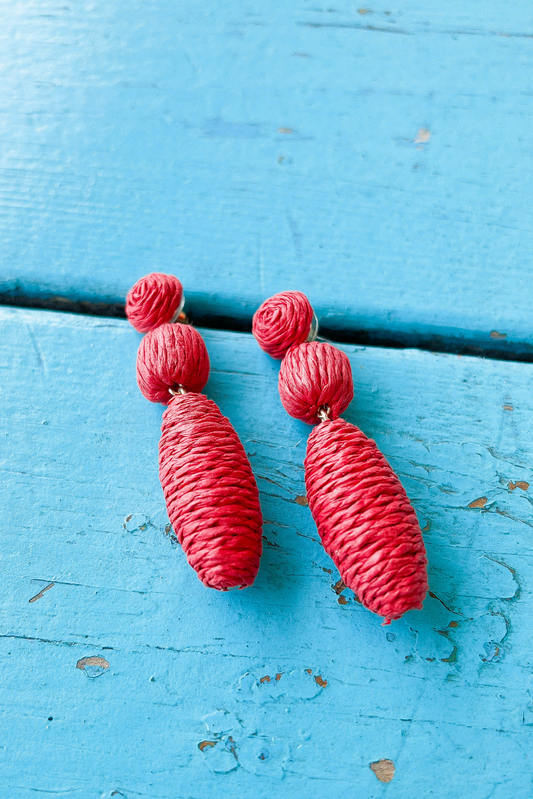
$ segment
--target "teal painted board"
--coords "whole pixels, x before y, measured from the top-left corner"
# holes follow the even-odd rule
[[[374,437],[399,474],[418,512],[428,550],[431,593],[422,609],[385,628],[338,583],[339,576],[321,546],[304,497],[303,462],[308,427],[289,418],[278,400],[275,363],[259,350],[250,334],[204,331],[213,369],[206,392],[235,423],[258,479],[265,522],[264,553],[257,582],[251,589],[223,594],[203,588],[170,534],[157,472],[157,448],[162,409],[145,401],[135,385],[134,368],[139,336],[123,321],[0,308],[1,415],[2,599],[0,621],[1,692],[0,779],[5,796],[17,799],[39,792],[82,799],[118,796],[196,799],[229,797],[332,799],[341,795],[409,799],[413,796],[530,799],[532,792],[533,699],[532,616],[533,365],[346,345],[354,372],[356,395],[345,417]],[[391,784],[380,782],[369,765],[390,760],[396,769]]]
[[[533,359],[531,254],[533,250],[530,136],[533,106],[533,14],[530,3],[451,2],[446,5],[409,0],[401,6],[316,3],[312,0],[228,2],[141,0],[65,4],[56,0],[1,5],[0,15],[2,100],[0,121],[3,150],[0,157],[2,258],[0,268],[0,293],[4,301],[103,305],[121,304],[131,283],[150,270],[172,271],[183,278],[194,319],[212,323],[217,317],[246,328],[258,303],[276,291],[298,287],[310,296],[325,329],[347,337],[441,348],[464,347]]]

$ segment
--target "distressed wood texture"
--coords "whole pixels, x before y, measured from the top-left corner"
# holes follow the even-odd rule
[[[207,392],[235,423],[258,478],[265,521],[264,557],[255,587],[225,595],[204,588],[171,538],[156,470],[161,408],[145,402],[134,382],[134,363],[139,337],[125,322],[34,311],[0,310],[2,468],[1,482],[3,578],[0,645],[2,716],[0,771],[4,795],[17,799],[39,793],[84,799],[115,796],[178,799],[366,797],[468,796],[472,799],[531,799],[533,771],[532,594],[533,366],[419,352],[345,347],[354,368],[356,397],[346,416],[374,437],[400,475],[419,515],[428,549],[431,592],[423,609],[385,627],[344,589],[321,546],[304,500],[303,461],[308,427],[287,417],[277,396],[276,364],[259,350],[249,334],[205,331],[213,369]]]
[[[2,98],[0,176],[2,187],[0,294],[6,302],[88,302],[90,307],[121,302],[132,282],[151,269],[173,271],[184,280],[194,318],[212,324],[213,316],[246,327],[260,301],[277,291],[295,287],[308,293],[325,327],[347,337],[441,348],[468,347],[533,359],[531,253],[532,249],[531,146],[533,75],[533,15],[530,2],[503,3],[453,0],[445,5],[412,0],[398,6],[280,0],[214,3],[210,0],[138,0],[64,4],[63,0],[29,0],[23,3],[3,3],[0,12]]]

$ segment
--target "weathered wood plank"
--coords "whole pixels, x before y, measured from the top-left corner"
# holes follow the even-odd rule
[[[532,590],[533,366],[415,352],[346,347],[354,369],[357,397],[346,416],[375,438],[400,474],[426,532],[432,593],[423,609],[385,628],[347,592],[334,591],[338,577],[320,545],[308,508],[299,503],[304,491],[302,464],[308,427],[289,419],[278,401],[275,365],[246,334],[205,332],[213,369],[207,391],[236,424],[258,477],[265,520],[265,551],[255,587],[224,595],[204,589],[169,536],[156,463],[161,408],[146,403],[134,384],[134,361],[139,337],[126,323],[42,312],[0,309],[1,435],[3,440],[1,474],[3,588],[0,621],[2,728],[0,763],[4,792],[14,799],[38,790],[71,797],[262,797],[382,797],[384,788],[368,766],[383,758],[394,762],[392,797],[457,796],[530,799],[532,778],[533,690],[531,683]]]
[[[230,317],[234,324],[248,325],[253,311],[266,296],[283,289],[297,288],[307,292],[327,328],[346,334],[434,347],[467,345],[533,359],[531,255],[532,248],[531,153],[533,26],[529,3],[451,2],[440,8],[411,0],[400,8],[295,2],[183,2],[134,0],[127,4],[98,0],[89,6],[49,0],[19,4],[4,3],[0,12],[2,100],[0,173],[2,254],[0,293],[4,300],[43,302],[59,295],[71,302],[120,303],[136,278],[155,268],[175,272],[185,281],[194,318]]]

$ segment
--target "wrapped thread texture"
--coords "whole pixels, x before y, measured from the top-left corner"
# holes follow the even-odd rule
[[[183,296],[183,290],[181,282],[174,276],[161,273],[151,273],[138,281],[129,291],[126,300],[126,315],[131,324],[138,332],[145,333],[156,328],[162,324],[172,321],[180,306]]]
[[[319,420],[318,412],[322,408],[329,408],[330,418],[337,418],[349,405],[353,398],[353,382],[350,361],[344,352],[327,343],[311,342],[290,348],[282,362],[279,375],[279,391],[283,406],[290,415],[309,424],[316,424]]]
[[[279,390],[282,403],[290,415],[309,424],[319,423],[309,436],[305,465],[306,483],[309,505],[326,550],[337,567],[345,584],[351,588],[366,607],[383,617],[387,623],[400,617],[410,609],[421,608],[427,589],[427,563],[422,535],[416,515],[398,478],[375,444],[353,425],[339,418],[353,398],[353,381],[350,362],[343,352],[327,343],[298,341],[298,335],[307,325],[309,311],[298,292],[284,292],[265,301],[254,317],[253,331],[261,347],[275,357],[284,357],[279,373]]]
[[[154,273],[142,279],[129,291],[126,309],[129,320],[140,331],[148,331],[140,345],[137,357],[137,380],[140,390],[148,400],[168,405],[164,413],[159,451],[160,478],[172,526],[190,564],[207,587],[222,590],[250,586],[257,575],[262,548],[262,519],[257,487],[247,456],[235,430],[213,402],[200,393],[208,381],[210,365],[206,346],[199,332],[189,325],[169,323],[179,311],[182,295],[181,283],[175,277]]]
[[[334,561],[345,584],[354,591],[365,607],[385,618],[386,622],[399,618],[410,609],[421,608],[427,591],[426,560],[424,544],[416,515],[398,478],[374,442],[363,434],[358,428],[342,419],[320,423],[310,434],[305,461],[307,495],[310,508],[325,549]]]
[[[160,476],[171,523],[190,564],[206,586],[220,590],[252,585],[258,571],[262,545],[262,520],[257,487],[244,449],[231,423],[221,413],[216,404],[203,395],[191,393],[173,398],[164,413],[159,451]]]
[[[149,401],[168,404],[172,396],[169,392],[170,388],[175,389],[180,385],[187,391],[198,392],[203,389],[209,377],[210,363],[205,343],[199,332],[189,325],[173,324],[164,324],[145,335],[140,345],[137,358],[137,382],[142,393]]]
[[[281,359],[291,347],[305,342],[310,333],[313,321],[313,310],[306,296],[302,292],[290,291],[278,294],[265,301],[254,314],[252,327],[253,333],[261,348],[276,359]]]

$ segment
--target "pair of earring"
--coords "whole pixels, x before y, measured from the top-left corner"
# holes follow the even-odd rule
[[[330,344],[316,341],[318,325],[309,300],[301,292],[283,292],[264,302],[253,317],[253,334],[262,349],[282,362],[279,375],[279,390],[282,403],[289,414],[309,424],[318,424],[309,436],[305,461],[305,479],[309,506],[325,549],[338,569],[345,584],[354,591],[364,606],[384,618],[385,624],[422,605],[427,591],[427,561],[421,531],[414,511],[399,480],[377,446],[356,427],[340,418],[353,398],[353,380],[348,356]],[[262,520],[257,486],[246,453],[234,429],[213,401],[200,394],[209,377],[209,360],[205,344],[196,329],[183,322],[183,289],[176,277],[155,273],[139,280],[127,295],[126,314],[135,329],[146,334],[137,355],[137,382],[146,399],[165,404],[159,450],[160,477],[172,526],[188,560],[206,586],[220,590],[251,586],[257,573],[262,549]]]

